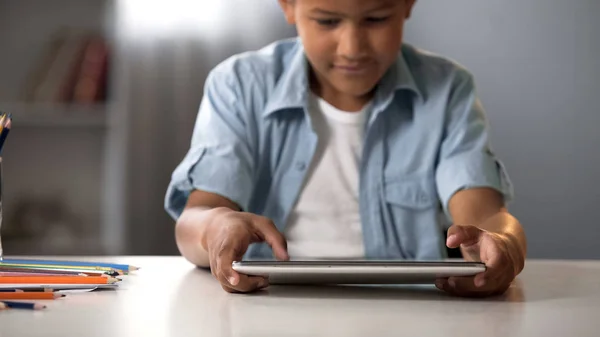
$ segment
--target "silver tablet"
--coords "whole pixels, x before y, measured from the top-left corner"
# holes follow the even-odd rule
[[[478,262],[468,262],[461,260],[423,261],[376,261],[370,260],[362,261],[341,261],[334,260],[330,261],[241,261],[233,263],[233,269],[238,272],[247,275],[268,277],[270,284],[418,284],[429,284],[434,283],[436,279],[453,276],[473,276],[486,270],[485,264]]]

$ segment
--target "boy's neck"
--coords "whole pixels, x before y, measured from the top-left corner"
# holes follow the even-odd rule
[[[360,112],[371,100],[373,96],[373,92],[360,96],[351,95],[339,92],[329,85],[322,85],[318,80],[314,74],[311,74],[311,89],[314,94],[323,99],[336,108],[346,112]]]

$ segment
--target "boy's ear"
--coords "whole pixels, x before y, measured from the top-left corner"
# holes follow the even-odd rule
[[[292,25],[296,24],[295,15],[295,0],[278,0],[279,3],[282,9],[288,24]]]
[[[412,10],[415,4],[416,0],[405,0],[406,2],[406,8],[405,19],[409,19],[412,13]]]

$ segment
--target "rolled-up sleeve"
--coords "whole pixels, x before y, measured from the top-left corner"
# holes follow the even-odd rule
[[[484,110],[481,103],[476,94],[475,86],[471,75],[465,70],[461,70],[457,74],[452,88],[448,105],[445,133],[439,154],[439,159],[436,171],[436,180],[439,196],[447,216],[449,217],[448,204],[453,195],[460,190],[481,187],[487,187],[495,189],[503,195],[506,203],[512,201],[514,193],[513,187],[503,163],[494,154],[489,143],[489,129]]]
[[[220,69],[215,69],[208,76],[205,85],[204,93],[194,128],[190,149],[174,171],[165,196],[165,208],[168,214],[175,219],[180,216],[186,204],[189,194],[194,190],[200,190],[220,195],[238,204],[241,208],[246,209],[249,202],[252,185],[253,160],[250,146],[247,123],[248,115],[243,107],[240,86],[234,74]]]

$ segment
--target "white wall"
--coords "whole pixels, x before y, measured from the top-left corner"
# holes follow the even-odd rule
[[[419,0],[414,15],[408,26],[406,40],[421,47],[452,57],[468,67],[475,75],[482,100],[487,109],[493,130],[494,147],[504,160],[515,185],[516,199],[510,208],[524,223],[528,237],[531,257],[580,258],[600,258],[600,224],[598,211],[600,203],[600,131],[600,108],[597,101],[600,91],[600,1],[596,0],[489,0],[485,1],[465,0]]]

